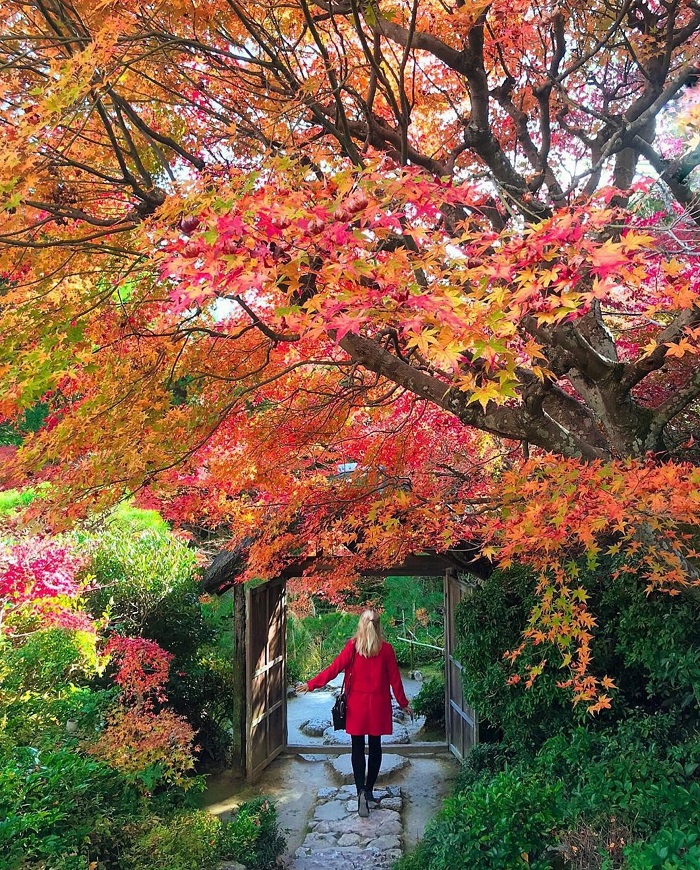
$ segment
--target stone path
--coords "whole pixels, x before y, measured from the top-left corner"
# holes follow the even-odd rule
[[[401,818],[402,799],[400,786],[375,787],[374,794],[380,801],[379,806],[371,808],[369,818],[361,818],[357,812],[357,796],[354,784],[337,788],[329,787],[319,789],[313,817],[309,825],[309,831],[302,844],[296,851],[289,870],[374,870],[389,870],[402,853],[402,836],[403,830]]]

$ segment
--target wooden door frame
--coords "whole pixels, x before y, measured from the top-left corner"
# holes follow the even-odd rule
[[[445,574],[445,729],[447,746],[450,752],[461,761],[465,757],[464,734],[465,730],[470,731],[469,749],[478,743],[478,714],[470,707],[465,707],[463,698],[462,671],[461,663],[454,656],[452,641],[455,633],[454,612],[451,603],[451,585],[456,585],[461,591],[464,598],[470,593],[470,586],[461,580],[455,569],[448,569]],[[451,663],[459,670],[461,704],[457,704],[453,700],[452,670]],[[454,740],[452,729],[453,712],[460,721],[460,733],[459,746]]]
[[[236,588],[234,598],[235,687],[239,700],[234,732],[234,753],[247,780],[251,783],[287,746],[286,661],[286,578],[277,577],[254,586],[245,584]],[[251,600],[254,593],[264,587],[268,596],[271,588],[277,585],[281,586],[281,606],[283,611],[281,640],[281,653],[274,660],[268,661],[256,672],[250,645],[251,613]],[[251,733],[253,727],[274,712],[280,706],[282,710],[282,742],[267,754],[262,762],[254,766]],[[266,706],[265,713],[257,722],[253,722],[253,698],[251,690],[254,677],[270,671],[274,667],[281,664],[281,700],[270,708]],[[269,619],[269,600],[266,598],[266,613]]]
[[[251,698],[248,688],[252,684],[253,665],[247,644],[251,586],[234,586],[234,636],[236,663],[235,680],[238,697],[246,703],[239,703],[239,714],[236,718],[234,740],[234,749],[245,775],[249,780],[253,778],[282,752],[308,752],[312,754],[341,754],[350,750],[343,745],[309,746],[288,743],[287,721],[286,668],[286,630],[282,636],[283,680],[283,743],[257,768],[252,768],[250,732],[253,711]],[[448,750],[458,757],[462,757],[450,741],[450,714],[451,710],[448,638],[450,634],[448,620],[455,617],[450,611],[447,600],[449,583],[455,581],[464,587],[468,586],[461,581],[454,567],[446,567],[444,559],[430,557],[416,558],[416,565],[405,565],[376,572],[384,576],[401,576],[402,568],[408,576],[443,576],[445,599],[445,650],[444,657],[445,679],[445,740],[424,746],[415,744],[394,744],[384,747],[384,751],[418,754],[431,748],[439,752]],[[276,577],[261,584],[265,586],[278,583],[282,585],[282,606],[286,609],[286,582],[289,576],[295,576],[296,572]],[[473,743],[478,742],[478,718],[473,712]]]

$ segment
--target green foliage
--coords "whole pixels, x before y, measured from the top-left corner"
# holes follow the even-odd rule
[[[226,760],[231,736],[232,657],[230,652],[232,603],[229,595],[216,600],[200,596],[193,553],[169,534],[158,516],[128,508],[120,511],[107,532],[81,538],[92,560],[85,573],[102,585],[88,596],[94,615],[110,612],[121,633],[154,640],[175,653],[166,690],[169,705],[134,707],[115,702],[120,689],[113,684],[114,666],[104,669],[99,624],[87,629],[43,627],[0,636],[0,866],[5,870],[192,870],[216,867],[223,847],[229,852],[239,827],[242,856],[257,855],[264,862],[281,843],[273,807],[242,815],[233,834],[211,815],[188,807],[189,795],[203,788],[203,778],[189,777],[174,787],[165,774],[175,758],[178,729],[186,736],[193,732],[173,711],[187,715],[210,759]],[[143,772],[134,767],[141,756],[151,763]],[[258,831],[257,837],[243,835],[246,824]]]
[[[528,690],[524,685],[510,686],[506,682],[513,670],[503,654],[518,646],[530,612],[535,603],[534,592],[535,580],[527,570],[515,568],[505,572],[496,572],[463,601],[456,614],[456,628],[459,641],[457,655],[463,669],[463,686],[466,701],[477,709],[481,720],[496,727],[506,744],[527,749],[539,745],[550,735],[570,725],[572,717],[580,719],[585,713],[572,710],[570,701],[557,685],[558,674],[547,669]],[[526,649],[521,660],[523,666],[534,663],[539,652]]]
[[[488,743],[482,743],[474,746],[460,766],[460,770],[456,779],[454,788],[456,792],[466,792],[477,782],[484,781],[488,782],[494,775],[503,771],[511,760],[512,754],[504,744]]]
[[[25,507],[40,496],[41,489],[28,488],[21,490],[13,489],[0,491],[0,515],[8,514],[20,507]]]
[[[444,602],[443,579],[434,577],[396,577],[386,577],[378,590],[379,605],[382,611],[382,625],[386,638],[393,645],[399,665],[413,669],[434,662],[441,661],[443,656],[439,648],[443,646],[444,624]],[[414,638],[417,644],[411,644],[400,638]],[[439,647],[435,650],[430,646],[420,646],[420,642]]]
[[[500,773],[487,782],[477,781],[469,792],[458,793],[447,799],[441,812],[429,826],[422,842],[414,853],[398,863],[397,870],[473,870],[498,870],[522,868],[533,870],[546,870],[551,867],[551,849],[555,842],[554,834],[561,820],[560,787],[535,776],[508,770]]]
[[[263,798],[243,804],[230,822],[223,824],[208,812],[184,807],[177,793],[166,793],[148,802],[119,774],[102,762],[82,755],[72,747],[40,752],[24,746],[0,751],[0,865],[6,870],[109,870],[210,870],[223,859],[237,860],[252,870],[272,870],[286,842],[280,833],[274,806]]]
[[[382,632],[394,648],[400,666],[413,668],[442,660],[440,648],[443,643],[443,598],[442,579],[430,577],[388,577],[379,579],[371,578],[362,583],[356,594],[348,599],[348,604],[363,606],[371,601],[382,611]],[[291,683],[311,678],[337,656],[349,638],[354,635],[357,625],[358,614],[334,609],[303,618],[295,618],[290,614],[287,637],[287,679]],[[437,646],[438,649],[398,640],[410,636],[416,641]]]
[[[432,677],[423,683],[418,693],[413,700],[412,705],[414,710],[418,715],[426,716],[426,726],[445,728],[445,682],[443,677]]]
[[[682,598],[669,598],[666,594],[657,592],[643,596],[629,581],[625,586],[623,600],[609,601],[614,595],[614,590],[605,590],[604,603],[623,605],[619,610],[619,620],[616,627],[617,650],[624,660],[626,673],[632,672],[639,675],[644,682],[641,687],[650,699],[656,699],[664,706],[700,706],[700,623],[698,619],[698,608]]]
[[[203,810],[191,810],[173,813],[163,818],[147,818],[137,828],[138,832],[133,843],[129,847],[123,862],[130,868],[142,870],[206,870],[216,867],[219,857],[219,846],[222,830],[221,822],[214,816]]]
[[[20,645],[14,645],[6,641],[3,645],[3,672],[3,687],[10,691],[32,690],[37,691],[48,691],[60,681],[86,680],[98,670],[98,660],[96,650],[96,635],[86,631],[67,630],[62,628],[48,628],[34,632]]]
[[[261,797],[241,805],[230,822],[225,825],[222,831],[220,846],[220,854],[223,859],[238,861],[251,870],[273,870],[277,863],[277,858],[285,846],[285,840],[279,829],[277,817],[273,804],[265,798]]]
[[[700,865],[700,828],[663,830],[649,842],[635,844],[625,850],[626,864],[626,870],[696,870]]]
[[[700,767],[700,735],[693,730],[688,733],[676,716],[669,714],[635,715],[605,730],[579,727],[567,734],[558,735],[547,741],[532,763],[546,778],[563,782],[568,794],[566,814],[570,825],[582,819],[594,824],[608,819],[613,811],[617,820],[628,826],[637,836],[646,836],[670,823],[686,818],[700,799],[700,783],[695,775]]]
[[[110,514],[108,520],[108,526],[112,531],[121,530],[134,534],[146,531],[151,531],[161,534],[167,534],[170,530],[168,524],[156,510],[136,508],[131,502],[121,502]]]
[[[290,616],[288,620],[287,639],[287,678],[289,682],[310,679],[338,655],[350,637],[354,635],[357,625],[357,615],[340,611],[334,611],[300,619]]]
[[[602,558],[596,572],[572,566],[601,620],[593,641],[593,673],[610,675],[617,685],[612,709],[594,719],[571,706],[556,684],[556,674],[539,676],[531,689],[506,682],[514,670],[503,654],[518,646],[533,600],[534,578],[522,568],[495,573],[489,580],[476,584],[457,610],[457,625],[466,699],[479,711],[481,734],[499,741],[475,747],[463,764],[454,793],[414,854],[399,864],[400,870],[457,870],[461,866],[516,868],[524,865],[517,855],[518,847],[528,854],[529,866],[564,870],[688,870],[699,867],[700,793],[700,616],[698,605],[687,599],[646,593],[643,584],[630,574],[611,580],[616,564]],[[518,663],[519,670],[558,653],[544,644],[524,652]],[[552,798],[543,806],[539,789]],[[533,831],[532,819],[540,818]]]
[[[140,511],[124,504],[115,514],[108,530],[95,540],[88,572],[95,576],[96,589],[89,597],[93,613],[109,612],[111,624],[124,634],[141,636],[155,641],[174,656],[167,691],[171,708],[186,717],[196,732],[202,758],[212,765],[219,766],[230,761],[235,695],[232,637],[232,598],[229,594],[216,599],[202,595],[193,551],[172,536],[155,512]]]
[[[139,809],[138,795],[113,771],[105,764],[85,757],[68,748],[40,752],[26,747],[17,747],[0,753],[0,852],[7,870],[40,870],[87,870],[90,859],[101,860],[103,865],[117,870],[119,853],[125,841],[124,827]]]
[[[114,697],[114,690],[98,690],[88,687],[99,669],[95,636],[89,632],[52,628],[31,633],[22,644],[15,644],[6,639],[0,641],[0,744],[27,745],[35,747],[54,746],[57,740],[65,738],[67,725],[81,734],[93,733],[109,701]]]
[[[27,434],[38,431],[44,423],[49,411],[48,404],[44,402],[37,402],[34,406],[26,410],[15,423],[7,422],[0,424],[0,446],[12,445],[16,446],[20,445]]]
[[[87,572],[94,576],[96,589],[90,594],[89,601],[92,612],[97,613],[109,610],[111,624],[123,634],[153,636],[147,630],[149,626],[167,620],[172,633],[168,650],[174,652],[173,645],[191,644],[192,632],[196,632],[199,626],[198,588],[194,577],[195,555],[184,544],[165,532],[148,529],[136,532],[127,526],[118,525],[96,538]],[[172,612],[177,611],[179,623],[173,625]]]

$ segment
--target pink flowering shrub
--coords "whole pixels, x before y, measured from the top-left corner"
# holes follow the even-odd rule
[[[81,610],[79,601],[86,585],[79,577],[86,560],[65,543],[48,538],[32,537],[10,544],[0,545],[0,631],[9,636],[19,628],[20,632],[53,627],[96,633],[97,628],[91,616]]]
[[[33,538],[0,548],[0,600],[14,605],[29,603],[37,600],[60,597],[75,598],[80,594],[81,585],[76,576],[84,561],[68,547],[49,539]]]

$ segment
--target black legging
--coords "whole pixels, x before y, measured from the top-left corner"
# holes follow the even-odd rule
[[[368,756],[367,771],[365,776],[365,735],[351,735],[352,749],[351,759],[355,782],[358,791],[364,789],[371,792],[376,782],[382,761],[381,736],[368,735]]]

